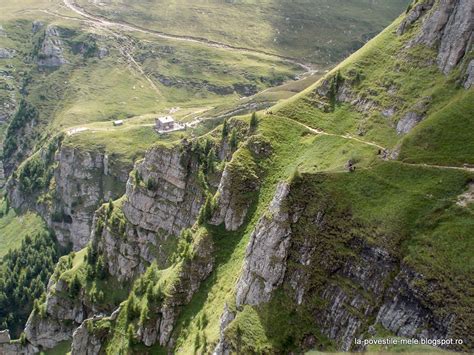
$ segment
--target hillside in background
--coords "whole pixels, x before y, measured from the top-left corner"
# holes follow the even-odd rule
[[[76,0],[69,3],[79,5],[87,12],[117,21],[121,21],[164,33],[175,35],[202,38],[230,45],[255,49],[288,57],[297,58],[306,62],[322,65],[329,65],[335,63],[362,46],[369,39],[379,32],[409,4],[410,0],[359,0],[353,1],[335,0],[303,0],[291,1],[273,0],[257,1],[251,0],[213,1],[192,1],[181,0],[165,1],[161,0],[145,1],[141,0],[125,1],[121,0],[117,1]]]
[[[311,353],[321,351],[474,351],[473,327],[474,247],[474,52],[472,47],[474,4],[471,0],[416,0],[386,29],[324,76],[306,74],[298,81],[271,88],[298,74],[302,67],[296,60],[236,48],[166,35],[144,23],[138,23],[140,3],[128,4],[127,17],[112,9],[116,2],[72,4],[61,8],[46,8],[60,17],[52,26],[35,23],[30,34],[27,20],[3,29],[26,37],[25,56],[8,58],[9,78],[27,78],[18,89],[12,86],[11,95],[21,95],[5,133],[4,162],[9,179],[5,187],[9,206],[19,212],[33,210],[42,216],[56,238],[41,233],[34,237],[35,246],[50,243],[37,258],[49,266],[39,277],[30,270],[19,272],[36,279],[38,293],[56,258],[68,248],[75,250],[59,259],[43,297],[28,296],[28,301],[37,298],[19,341],[0,345],[0,350],[9,353],[48,351],[78,354],[152,354]],[[181,106],[176,119],[185,122],[204,117],[194,129],[157,137],[148,128],[156,114],[167,111],[171,104]],[[122,106],[111,93],[121,93],[123,80],[107,83],[113,62],[125,65],[114,73],[142,79],[144,98],[152,92],[150,104],[128,104],[131,81],[125,86]],[[390,337],[401,339],[456,339],[436,349],[427,345],[363,347],[353,340]],[[17,275],[19,257],[33,241],[28,240],[6,258],[9,275]],[[18,319],[25,316],[25,308],[17,316],[1,314],[3,323],[18,332]],[[0,284],[7,293],[26,279],[11,277],[0,280]],[[251,3],[227,2],[209,12],[255,5]],[[78,71],[104,69],[104,75],[83,76]],[[123,126],[111,127],[111,119],[124,118]],[[3,39],[12,49],[16,42],[9,35]],[[202,16],[210,3],[198,4]],[[166,42],[166,49],[155,46],[155,41]],[[83,115],[79,97],[90,114]],[[43,85],[60,85],[57,92]],[[72,19],[83,18],[77,25],[71,25]],[[388,2],[370,1],[374,7]],[[0,295],[3,305],[11,300]],[[164,69],[166,81],[159,79]],[[91,31],[85,40],[83,30]]]

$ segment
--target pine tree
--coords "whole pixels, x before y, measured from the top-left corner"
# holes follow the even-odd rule
[[[222,137],[225,141],[225,139],[228,135],[228,128],[229,130],[228,126],[227,119],[224,119],[222,130]]]
[[[216,154],[214,147],[212,148],[211,148],[207,156],[206,165],[206,169],[208,173],[213,173],[214,171],[214,163],[216,159],[217,159]]]
[[[258,120],[256,112],[253,112],[251,116],[250,123],[250,131],[253,132],[257,129],[258,125]]]
[[[235,128],[231,131],[230,140],[230,146],[232,150],[234,150],[236,149],[238,144],[237,137],[237,132]]]
[[[80,292],[81,288],[81,283],[79,279],[77,274],[75,274],[69,286],[69,293],[71,297],[73,297],[75,296]]]

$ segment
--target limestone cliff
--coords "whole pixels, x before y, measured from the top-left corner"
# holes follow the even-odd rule
[[[45,30],[43,40],[39,49],[37,63],[40,68],[57,68],[67,63],[63,53],[64,51],[62,43],[60,36],[59,31],[54,25],[48,25]]]
[[[200,209],[204,199],[204,192],[197,178],[199,165],[187,145],[170,148],[160,147],[152,148],[146,155],[144,160],[137,164],[127,183],[126,194],[123,201],[123,225],[118,229],[113,227],[113,221],[95,222],[102,223],[109,227],[103,228],[102,234],[95,234],[93,243],[97,243],[99,252],[105,255],[109,273],[121,280],[131,280],[144,272],[151,262],[156,261],[162,267],[168,264],[169,251],[176,242],[175,238],[185,228],[192,226],[197,218]]]
[[[116,161],[116,157],[110,157],[105,152],[97,151],[89,151],[64,144],[58,143],[47,148],[43,148],[39,153],[39,157],[45,164],[41,171],[46,176],[36,176],[38,180],[42,179],[49,180],[41,185],[30,186],[22,179],[24,172],[30,165],[29,160],[20,168],[17,176],[10,179],[7,188],[12,207],[20,209],[32,209],[39,213],[54,231],[59,242],[64,246],[71,245],[74,250],[82,249],[88,242],[90,238],[93,214],[103,201],[119,197],[125,189],[125,185],[131,165],[124,164]]]

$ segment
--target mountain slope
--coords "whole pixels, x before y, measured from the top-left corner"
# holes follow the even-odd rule
[[[190,2],[185,0],[165,1],[157,0],[151,1],[100,1],[81,0],[75,2],[86,11],[110,19],[132,23],[141,27],[170,34],[200,38],[216,41],[235,46],[250,48],[299,59],[309,63],[322,64],[335,63],[363,45],[366,41],[381,30],[407,6],[409,1],[405,0],[387,1],[379,0],[375,1],[359,0],[350,2],[321,0],[313,1],[301,0],[288,2],[275,0],[259,1],[248,0],[244,1],[196,1]]]
[[[422,339],[456,339],[442,347],[469,352],[474,348],[472,306],[473,270],[473,165],[472,64],[473,3],[468,0],[453,1],[415,0],[409,10],[372,41],[304,92],[253,117],[234,117],[199,138],[156,144],[136,165],[128,178],[125,196],[104,205],[95,213],[91,243],[81,252],[60,262],[51,280],[47,298],[31,314],[25,330],[27,349],[54,347],[72,338],[72,353],[248,353],[283,353],[313,350],[362,350],[353,339],[392,336]]]

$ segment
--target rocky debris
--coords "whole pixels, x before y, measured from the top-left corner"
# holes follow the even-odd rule
[[[471,60],[466,70],[466,78],[463,85],[466,90],[470,89],[474,84],[474,60]]]
[[[99,354],[102,346],[101,339],[97,338],[94,334],[90,334],[87,328],[87,322],[94,319],[87,319],[74,331],[73,335],[73,339],[71,347],[71,355],[95,355]]]
[[[7,35],[2,25],[0,25],[0,37],[6,37]]]
[[[467,207],[469,204],[474,203],[474,182],[471,182],[468,186],[468,187],[467,191],[460,195],[459,195],[458,199],[456,203],[459,206],[463,207]]]
[[[348,172],[354,172],[356,169],[355,162],[351,159],[349,160],[348,160],[345,166]]]
[[[10,334],[8,329],[6,330],[4,330],[0,331],[0,344],[7,343],[11,342],[10,341]]]
[[[0,48],[0,59],[10,59],[14,57],[15,55],[15,50],[11,49],[4,48]]]
[[[286,260],[290,243],[290,238],[291,232],[288,213],[285,207],[285,202],[290,190],[289,184],[282,182],[277,187],[276,192],[266,214],[260,218],[251,236],[247,250],[242,273],[236,287],[236,302],[238,307],[245,304],[256,305],[265,302],[269,300],[273,291],[282,284],[286,269]]]
[[[57,68],[67,63],[66,59],[64,57],[63,53],[62,42],[60,38],[59,32],[57,28],[51,25],[46,28],[43,41],[39,50],[38,55],[37,63],[39,67],[48,68]]]
[[[235,92],[240,95],[246,97],[254,95],[258,92],[258,88],[255,84],[239,83],[227,86],[217,85],[209,82],[205,80],[201,81],[192,80],[188,78],[173,77],[167,76],[160,74],[154,74],[154,77],[162,84],[169,87],[187,88],[193,90],[197,90],[201,91],[205,90],[218,95],[230,95]]]
[[[27,339],[33,346],[51,349],[62,341],[71,339],[74,329],[86,318],[87,312],[80,298],[74,298],[69,297],[67,291],[68,287],[65,281],[60,279],[58,282],[49,286],[46,301],[46,310],[44,316],[37,312],[33,311],[28,319],[24,331]]]
[[[412,130],[418,123],[422,121],[423,117],[418,114],[419,113],[413,112],[408,112],[401,118],[397,124],[396,130],[398,135],[403,134],[405,134]]]
[[[235,92],[236,92],[240,95],[246,97],[254,95],[258,92],[258,89],[256,85],[254,84],[245,84],[239,83],[237,84],[233,84],[233,88]]]
[[[392,107],[391,107],[382,111],[381,113],[384,118],[390,118],[394,116],[396,112],[396,109]]]
[[[398,336],[412,338],[445,339],[450,337],[450,330],[455,319],[454,313],[443,317],[437,316],[433,309],[427,308],[424,292],[416,285],[423,280],[423,276],[403,265],[401,270],[388,290],[384,297],[385,301],[378,313],[376,321],[380,323],[387,329],[391,331]]]
[[[415,19],[423,18],[420,34],[407,45],[412,46],[416,44],[422,44],[437,48],[438,52],[437,61],[439,69],[445,74],[449,74],[469,50],[471,45],[474,25],[474,3],[470,0],[445,0],[438,2],[435,8],[429,12],[416,10],[422,5],[417,6],[408,14],[407,19],[416,17],[415,13],[419,12],[419,16]],[[431,0],[424,5],[427,9],[433,6],[433,1]],[[426,16],[421,16],[425,14],[430,14]]]

